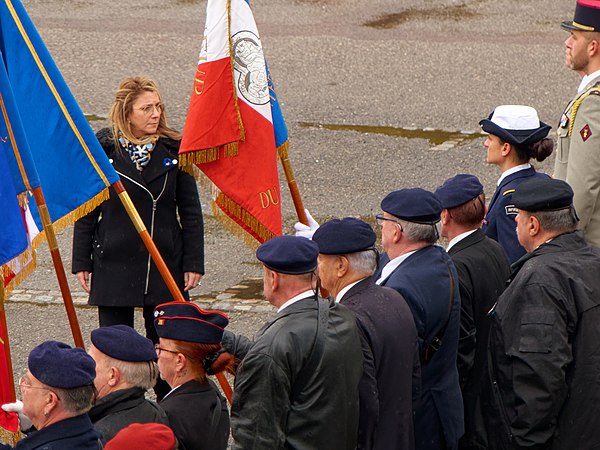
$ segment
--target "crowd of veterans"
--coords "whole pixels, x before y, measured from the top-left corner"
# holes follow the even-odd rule
[[[381,200],[380,213],[374,218],[381,232],[380,247],[371,224],[352,217],[330,220],[320,225],[307,213],[309,224],[295,224],[296,236],[278,236],[262,244],[255,253],[263,269],[264,297],[277,311],[252,338],[228,332],[229,317],[218,311],[207,311],[190,302],[146,302],[148,284],[136,290],[143,305],[147,339],[132,328],[133,304],[123,311],[103,297],[103,283],[111,284],[110,270],[99,278],[86,253],[74,272],[87,291],[93,279],[94,302],[101,306],[99,328],[92,331],[88,351],[55,341],[45,341],[29,352],[27,371],[18,381],[21,400],[1,406],[4,411],[18,414],[22,436],[15,449],[203,450],[244,449],[350,450],[541,449],[561,450],[600,449],[600,140],[600,0],[577,0],[574,20],[562,24],[570,33],[566,43],[566,65],[583,76],[578,92],[560,119],[554,177],[536,171],[529,161],[546,159],[554,150],[549,128],[531,106],[501,105],[479,123],[486,134],[487,163],[498,166],[501,178],[487,207],[483,186],[475,175],[461,173],[444,181],[433,193],[416,186],[392,191]],[[133,79],[133,85],[141,84],[141,97],[133,96],[134,125],[124,119],[112,132],[124,141],[139,172],[139,184],[158,138],[138,143],[136,130],[154,130],[164,111],[157,89],[145,79]],[[185,292],[199,283],[203,270],[201,262],[180,268],[180,286]],[[97,211],[78,226],[87,246],[95,247],[97,219],[107,211]],[[231,406],[210,377],[224,371],[235,375]],[[173,189],[188,186],[190,179],[174,171]],[[154,169],[166,186],[172,163]],[[139,269],[148,281],[150,265]],[[166,127],[166,138],[177,137]]]

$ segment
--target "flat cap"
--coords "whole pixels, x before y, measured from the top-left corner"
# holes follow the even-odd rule
[[[176,443],[176,439],[172,430],[167,425],[156,423],[132,423],[118,432],[105,446],[105,450],[129,450],[137,448],[142,448],[145,450],[171,450],[175,449]]]
[[[407,189],[403,189],[391,192],[381,201],[381,209],[386,212],[396,217],[413,223],[432,224],[439,222],[442,209],[440,202],[435,194],[420,188],[411,188]]]
[[[93,384],[94,379],[96,375],[95,368],[95,360],[81,348],[72,348],[68,344],[56,341],[45,341],[34,348],[30,353],[28,359],[28,367],[30,372],[42,383],[55,388],[69,389]]]
[[[534,143],[544,138],[549,134],[552,127],[539,120],[537,112],[533,107],[522,105],[500,105],[492,112],[487,119],[482,119],[479,123],[483,130],[488,133],[499,137],[502,141],[517,145]]]
[[[263,263],[268,268],[279,273],[296,275],[313,272],[317,266],[317,259],[319,252],[318,245],[313,241],[303,237],[291,236],[276,236],[263,244],[257,249],[256,254],[257,259]]]
[[[534,177],[520,183],[511,197],[516,208],[529,212],[548,211],[560,210],[568,208],[572,205],[574,193],[569,184],[564,181],[547,177]]]
[[[224,329],[229,322],[228,317],[220,311],[204,310],[194,303],[186,302],[170,302],[156,306],[154,313],[154,323],[158,336],[163,338],[197,343],[214,344],[220,343],[223,335]]]
[[[459,206],[478,197],[483,191],[483,186],[476,176],[468,174],[457,174],[457,175],[446,180],[435,192],[441,204],[442,208],[449,209]]]
[[[323,254],[334,255],[348,254],[372,249],[376,240],[376,235],[370,225],[363,221],[355,218],[348,217],[341,219],[334,219],[324,223],[315,231],[312,240],[318,244],[319,248],[319,253]]]
[[[96,329],[91,332],[91,340],[93,344],[99,351],[112,358],[123,361],[136,362],[152,361],[157,359],[156,352],[152,341],[141,335],[134,329],[126,325],[114,325]]]

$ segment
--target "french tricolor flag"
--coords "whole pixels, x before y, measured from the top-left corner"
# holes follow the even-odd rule
[[[217,217],[223,219],[232,231],[243,230],[248,234],[240,233],[261,243],[282,232],[279,181],[277,167],[277,148],[287,146],[287,132],[264,56],[259,34],[249,4],[244,0],[208,0],[204,39],[201,49],[180,151],[180,161],[183,166],[195,165],[212,181],[214,210]]]

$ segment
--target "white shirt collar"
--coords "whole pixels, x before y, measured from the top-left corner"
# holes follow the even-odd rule
[[[340,290],[335,299],[335,303],[339,303],[345,294],[353,287],[361,281],[365,279],[367,277],[365,277],[349,284],[346,286],[341,290]]]
[[[476,231],[478,229],[474,229],[460,234],[455,237],[451,240],[450,240],[446,249],[446,251],[448,251],[455,245],[462,240]]]
[[[410,252],[403,254],[389,261],[383,268],[381,274],[379,278],[376,282],[376,284],[381,285],[391,274],[400,264],[410,256],[418,250],[415,250]]]
[[[531,167],[533,167],[528,163],[524,163],[526,164],[519,165],[509,169],[502,173],[497,183],[497,186],[500,186],[501,182],[508,176],[513,174],[519,171],[527,169]]]
[[[594,79],[598,77],[600,77],[600,70],[599,70],[584,76],[581,81],[577,91],[579,93],[583,92],[588,84]]]
[[[288,300],[283,304],[281,305],[277,311],[278,313],[294,303],[310,296],[315,296],[314,291],[310,290],[307,290],[295,296]]]

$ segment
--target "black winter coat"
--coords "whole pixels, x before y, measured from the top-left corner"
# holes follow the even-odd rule
[[[487,449],[487,442],[481,408],[481,388],[486,378],[487,356],[487,346],[491,321],[488,313],[504,289],[510,273],[510,266],[507,256],[499,243],[485,235],[482,230],[478,229],[451,247],[448,252],[455,265],[458,275],[461,301],[460,330],[457,365],[464,404],[465,424],[465,434],[460,442],[460,449]]]
[[[197,187],[193,177],[178,168],[178,154],[179,142],[161,137],[154,148],[150,162],[140,174],[127,153],[115,149],[111,131],[107,128],[98,132],[97,137],[113,165],[174,278],[182,291],[184,286],[183,272],[195,272],[204,273],[203,222]],[[133,306],[154,305],[172,300],[173,298],[116,193],[111,186],[110,198],[89,214],[75,223],[73,245],[72,273],[89,270],[92,274],[89,304],[105,306]]]
[[[580,231],[558,236],[529,253],[514,264],[510,284],[500,297],[491,314],[492,322],[490,333],[489,356],[490,379],[485,387],[492,404],[484,408],[490,449],[512,450],[517,449],[588,450],[600,448],[600,276],[600,250],[588,245]]]
[[[203,383],[193,380],[180,386],[165,396],[159,403],[167,414],[170,426],[179,441],[179,450],[226,450],[230,428],[230,421],[226,401],[221,395],[212,381]]]
[[[356,446],[359,408],[358,401],[358,387],[363,365],[360,340],[354,317],[348,309],[331,301],[319,299],[320,306],[312,295],[286,307],[260,329],[253,343],[242,336],[235,336],[226,331],[223,340],[223,345],[229,352],[242,359],[235,380],[231,418],[234,449],[274,450],[283,449],[306,450],[322,449],[333,450],[354,450]]]
[[[411,311],[403,297],[395,290],[376,285],[372,276],[368,277],[355,285],[344,294],[339,302],[354,313],[360,333],[364,362],[363,373],[359,387],[359,401],[360,409],[358,443],[357,449],[389,450],[411,450],[415,448],[412,412],[413,377],[420,372],[419,356],[416,330]]]
[[[135,387],[119,390],[111,393],[97,401],[88,414],[96,430],[101,433],[105,442],[111,440],[119,431],[133,423],[158,423],[169,425],[167,416],[163,409],[155,403],[149,400],[145,399],[145,391],[141,388]]]

